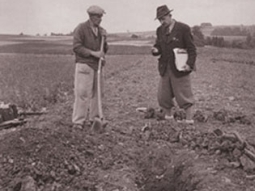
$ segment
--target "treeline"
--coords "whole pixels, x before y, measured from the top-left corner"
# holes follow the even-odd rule
[[[216,36],[210,37],[206,37],[205,41],[205,45],[209,45],[219,47],[236,48],[244,49],[255,48],[255,36],[251,36],[249,33],[244,39],[246,40],[239,40],[235,39],[230,41],[229,40],[225,40],[224,37]]]
[[[201,31],[201,30],[200,26],[193,26],[192,31],[195,43],[198,46],[203,46],[207,45],[219,47],[235,48],[246,49],[255,48],[255,32],[252,32],[252,30],[244,29],[239,28],[235,27],[231,29],[231,27],[220,28],[216,29],[212,32],[210,36],[205,37]],[[242,38],[232,38],[231,40],[231,37],[237,37],[235,36],[239,36]],[[227,38],[228,37],[227,41],[225,38]]]
[[[71,32],[66,34],[60,33],[55,33],[51,32],[50,36],[72,36],[73,35],[73,31],[71,31]]]
[[[222,27],[220,28],[216,28],[212,31],[211,35],[214,36],[246,36],[250,33],[247,28],[241,27]]]

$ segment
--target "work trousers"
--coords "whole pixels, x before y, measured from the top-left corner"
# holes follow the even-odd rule
[[[177,103],[180,108],[186,109],[193,105],[194,103],[194,97],[192,92],[190,74],[180,77],[177,78],[172,71],[168,65],[167,70],[167,71],[166,71],[163,77],[161,76],[158,89],[158,100],[159,106],[163,109],[167,111],[171,110],[175,105],[174,103],[174,99],[175,97]]]
[[[76,63],[75,71],[74,88],[74,93],[75,97],[73,109],[72,122],[75,124],[79,124],[83,125],[87,119],[91,121],[95,119],[94,118],[99,116],[98,109],[97,88],[97,72],[95,71],[85,63]],[[103,88],[102,84],[103,80],[101,75],[101,88]],[[102,71],[101,74],[102,76]]]

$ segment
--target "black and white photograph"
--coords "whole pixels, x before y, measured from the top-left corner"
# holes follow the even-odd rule
[[[0,0],[0,191],[240,191],[255,191],[255,15],[255,0],[79,0]]]

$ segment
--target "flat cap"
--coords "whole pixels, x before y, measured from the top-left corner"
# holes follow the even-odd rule
[[[102,15],[106,13],[105,12],[101,7],[94,5],[92,6],[91,6],[87,9],[87,13],[90,14]]]

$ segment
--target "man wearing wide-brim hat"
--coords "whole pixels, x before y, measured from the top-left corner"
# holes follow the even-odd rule
[[[162,109],[165,114],[165,118],[170,120],[174,119],[173,115],[175,105],[173,100],[175,99],[180,108],[184,109],[186,113],[186,120],[180,121],[189,124],[193,124],[194,122],[192,118],[192,110],[194,103],[194,98],[191,87],[190,73],[195,69],[196,52],[196,48],[194,44],[192,35],[191,30],[189,26],[183,23],[177,21],[172,18],[172,11],[166,5],[162,5],[157,8],[156,14],[156,18],[161,24],[157,29],[156,34],[157,36],[156,41],[152,49],[152,54],[155,56],[160,56],[158,60],[158,68],[160,75],[160,79],[158,91],[158,101],[159,105]],[[188,58],[185,65],[183,66],[181,70],[177,69],[175,62],[175,58],[174,49],[177,48],[184,49],[187,53]]]
[[[103,16],[105,12],[101,7],[94,5],[88,8],[87,11],[89,18],[86,22],[80,23],[75,29],[73,35],[73,50],[75,54],[75,69],[74,90],[75,98],[73,110],[72,121],[75,127],[82,128],[86,125],[90,124],[98,114],[97,91],[97,82],[96,84],[97,77],[96,72],[98,68],[99,59],[104,57],[107,51],[108,47],[107,43],[105,40],[103,51],[100,51],[100,47],[102,39],[106,36],[106,31],[100,25]]]

